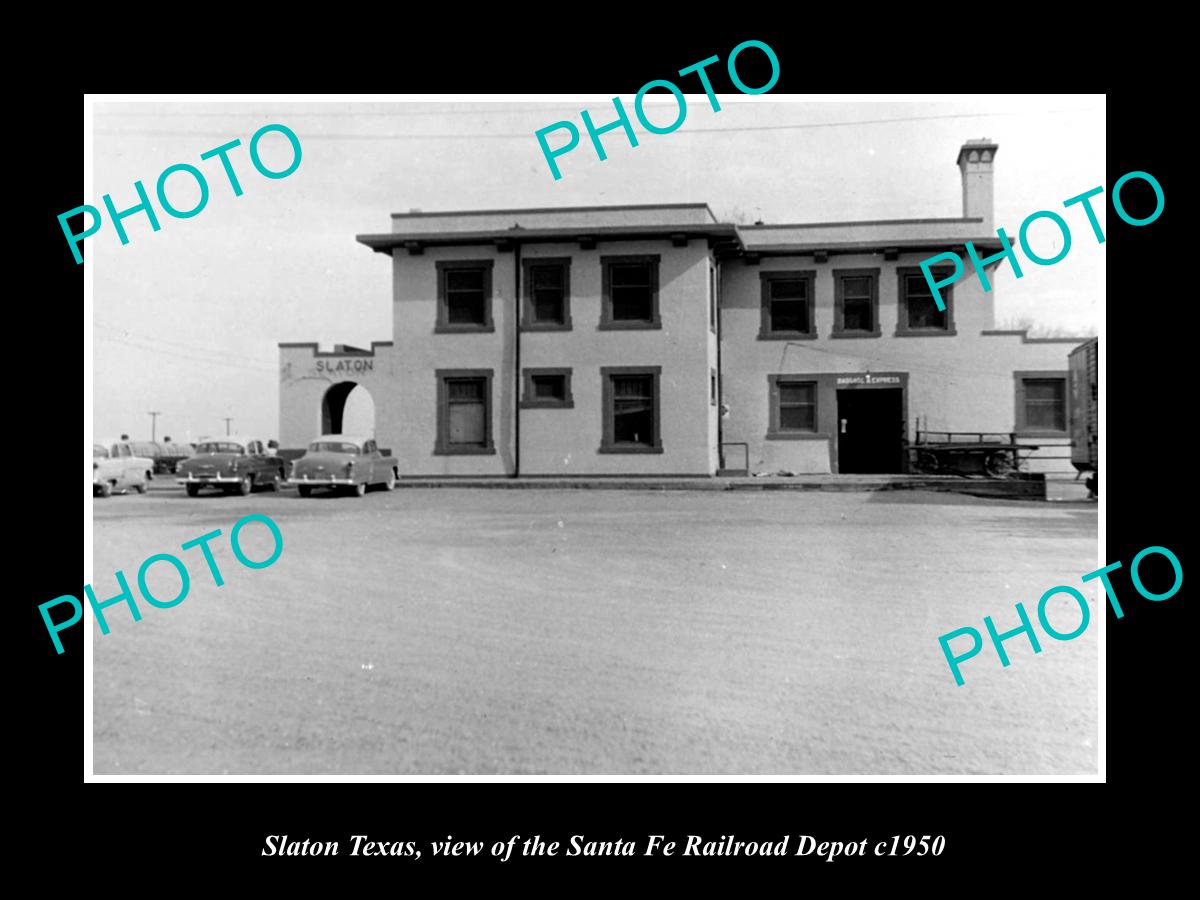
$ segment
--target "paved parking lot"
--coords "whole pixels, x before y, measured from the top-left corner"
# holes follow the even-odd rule
[[[140,623],[113,606],[107,637],[94,625],[94,756],[96,773],[290,774],[525,773],[575,774],[1093,773],[1097,765],[1097,634],[1095,622],[1081,638],[1064,644],[1045,639],[1041,655],[1015,639],[1007,645],[1014,664],[1003,670],[990,650],[964,665],[965,687],[954,685],[936,636],[992,615],[1000,628],[1016,625],[1015,601],[1032,609],[1044,590],[1096,568],[1096,506],[987,500],[922,492],[850,493],[416,489],[304,500],[291,491],[188,499],[178,490],[94,502],[95,585],[101,599],[116,593],[115,568],[134,581],[139,564],[151,554],[174,551],[188,562],[193,581],[190,597],[173,610],[144,607]],[[215,587],[197,550],[179,551],[180,544],[218,527],[225,532],[246,513],[265,513],[279,524],[286,546],[277,564],[257,572],[238,565],[224,536],[212,545],[226,585]],[[246,530],[247,553],[262,559],[270,542]],[[179,584],[163,574],[161,592],[172,597]]]

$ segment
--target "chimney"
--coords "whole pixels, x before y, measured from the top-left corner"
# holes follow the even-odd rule
[[[962,174],[963,218],[983,218],[981,231],[993,233],[993,161],[999,146],[986,138],[976,140],[968,140],[960,149],[957,162]]]

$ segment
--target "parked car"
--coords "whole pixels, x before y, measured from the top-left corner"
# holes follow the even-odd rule
[[[331,434],[322,436],[311,442],[304,455],[294,463],[288,483],[297,486],[301,497],[309,497],[316,487],[347,488],[357,496],[363,496],[370,485],[381,485],[387,490],[393,490],[398,474],[398,460],[392,456],[385,456],[378,448],[374,439],[351,435]]]
[[[93,495],[108,497],[115,492],[125,492],[130,488],[139,493],[144,493],[148,483],[153,477],[154,461],[150,458],[137,455],[130,442],[121,440],[107,440],[93,443]]]
[[[177,483],[185,485],[188,496],[197,497],[202,487],[211,486],[228,493],[250,494],[257,486],[275,490],[286,480],[286,464],[284,460],[268,454],[265,441],[249,436],[226,436],[218,438],[205,438],[198,443],[194,454],[177,465]]]

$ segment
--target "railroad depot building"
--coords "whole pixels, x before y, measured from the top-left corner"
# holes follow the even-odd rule
[[[1083,339],[1030,339],[1025,332],[994,330],[994,292],[986,294],[968,262],[964,276],[943,292],[946,311],[937,310],[918,262],[971,241],[982,257],[1001,249],[992,219],[994,142],[970,141],[957,154],[964,196],[961,218],[744,226],[718,222],[706,204],[685,204],[393,214],[391,233],[359,235],[359,242],[390,258],[393,283],[393,338],[362,349],[338,345],[326,353],[312,343],[281,343],[280,445],[301,448],[322,432],[340,432],[346,396],[360,385],[374,400],[376,438],[397,457],[405,477],[496,476],[714,475],[721,471],[816,473],[905,472],[916,430],[1017,433],[1019,442],[1035,445],[1028,470],[1070,472],[1067,353]]]

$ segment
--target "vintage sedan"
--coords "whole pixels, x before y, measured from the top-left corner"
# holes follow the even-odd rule
[[[125,492],[130,488],[139,493],[144,493],[148,483],[153,478],[154,460],[137,455],[129,441],[110,440],[93,443],[93,496],[109,497],[113,492]]]
[[[357,496],[363,496],[370,485],[382,485],[386,491],[394,488],[398,474],[398,459],[384,455],[378,448],[374,439],[358,436],[333,434],[321,436],[312,442],[303,456],[295,462],[288,484],[297,486],[301,497],[309,497],[317,486],[348,489]]]
[[[197,497],[204,486],[215,487],[227,493],[250,494],[257,486],[276,491],[286,478],[286,462],[270,453],[264,441],[250,436],[226,436],[218,438],[205,438],[198,443],[194,454],[179,464],[176,469],[177,482],[185,486],[188,496]]]

